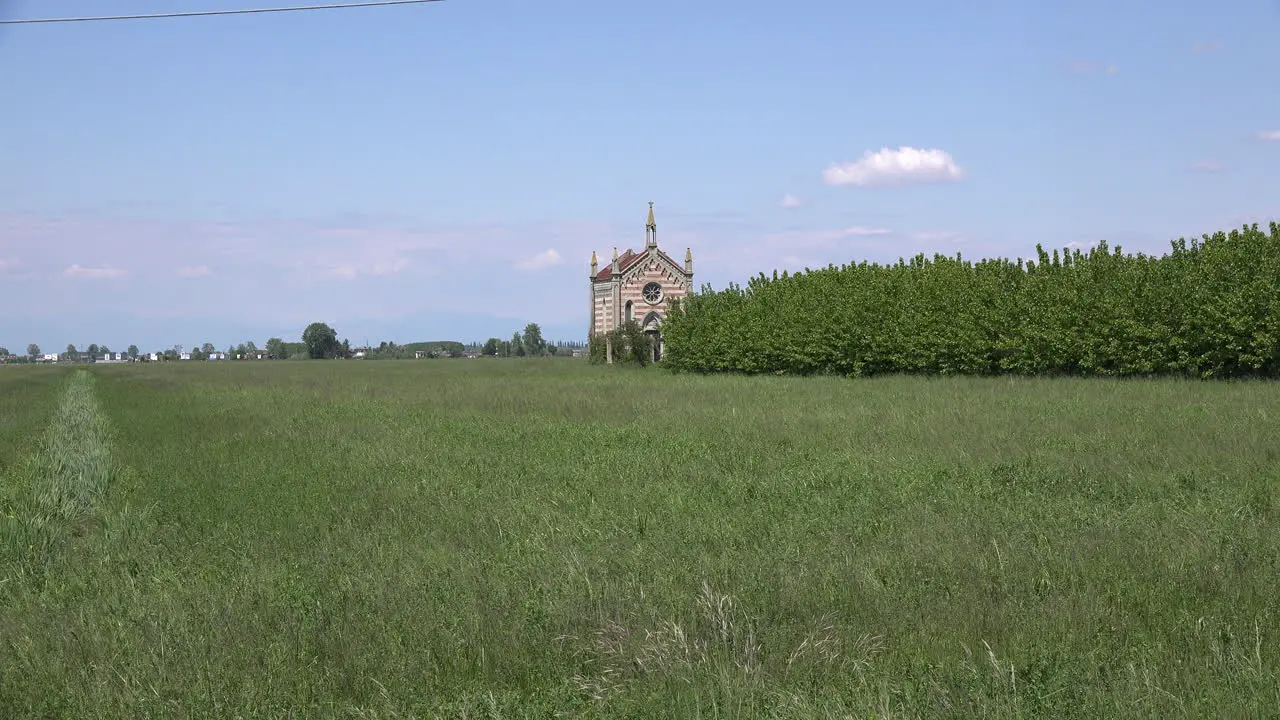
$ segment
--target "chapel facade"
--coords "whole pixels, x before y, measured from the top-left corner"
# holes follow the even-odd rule
[[[646,243],[643,251],[637,252],[628,249],[620,256],[615,246],[611,264],[600,269],[595,251],[592,252],[590,280],[591,316],[588,337],[609,332],[634,319],[653,340],[654,361],[660,360],[663,348],[661,326],[667,315],[670,300],[687,296],[692,291],[693,265],[691,250],[687,247],[683,267],[657,246],[657,231],[652,201],[650,202],[646,224]]]

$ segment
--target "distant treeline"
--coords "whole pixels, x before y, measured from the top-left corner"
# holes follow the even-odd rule
[[[484,356],[501,357],[550,356],[561,355],[573,355],[573,351],[582,347],[582,342],[549,343],[543,338],[540,326],[536,323],[528,323],[523,332],[515,332],[508,341],[493,336],[479,346],[479,354]]]
[[[991,259],[976,262],[938,255],[885,265],[862,263],[751,279],[745,288],[735,285],[717,293],[708,287],[678,303],[664,323],[665,365],[683,371],[869,376],[881,374],[1064,375],[1089,376],[1178,375],[1208,378],[1280,376],[1280,226],[1272,221],[1269,234],[1255,225],[1190,241],[1176,240],[1167,256],[1127,255],[1102,243],[1086,253],[1074,249],[1049,254],[1037,245],[1038,261]]]
[[[370,346],[363,354],[364,359],[412,359],[423,353],[429,357],[460,357],[465,353],[466,349],[463,343],[455,341],[432,341],[414,342],[400,345],[392,341],[382,341],[378,346]]]

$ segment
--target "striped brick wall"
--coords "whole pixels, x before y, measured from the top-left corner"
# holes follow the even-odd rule
[[[612,328],[610,309],[612,305],[611,298],[613,285],[610,281],[597,284],[595,291],[593,318],[594,316],[593,329],[594,333],[608,333]]]

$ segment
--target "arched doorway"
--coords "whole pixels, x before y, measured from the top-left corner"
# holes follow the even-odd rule
[[[650,338],[652,355],[651,360],[656,363],[660,361],[662,355],[663,343],[660,328],[661,322],[661,318],[658,313],[651,311],[646,315],[642,324],[642,328],[646,335]]]

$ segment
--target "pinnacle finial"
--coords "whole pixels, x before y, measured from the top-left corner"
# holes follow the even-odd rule
[[[616,261],[618,260],[618,252],[616,246],[613,249],[613,260]]]
[[[651,201],[647,204],[649,205],[648,215],[646,225],[647,228],[656,228],[656,225],[653,207],[655,203]]]
[[[687,248],[686,250],[685,263],[692,262],[692,259],[691,248]]]

